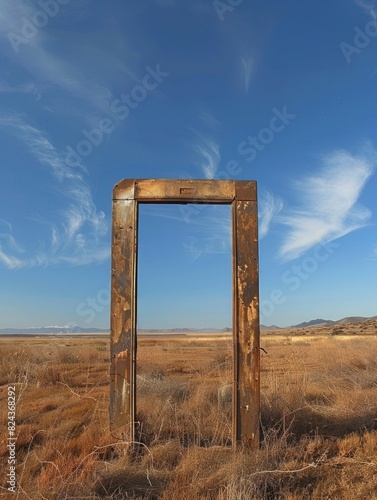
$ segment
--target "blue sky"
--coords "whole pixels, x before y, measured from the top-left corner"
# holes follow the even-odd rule
[[[2,0],[0,8],[0,137],[1,159],[0,209],[0,328],[76,324],[86,327],[109,327],[111,196],[113,185],[123,178],[209,178],[258,181],[260,249],[260,297],[261,321],[265,324],[289,325],[318,317],[333,319],[351,315],[376,316],[377,236],[376,232],[377,8],[372,1],[337,0],[312,2],[233,0],[141,0],[134,2],[118,0]],[[193,207],[150,205],[141,207],[139,262],[139,328],[231,326],[231,259],[229,206]]]

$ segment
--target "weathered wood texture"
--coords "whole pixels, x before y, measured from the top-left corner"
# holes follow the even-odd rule
[[[228,204],[232,205],[233,247],[233,335],[234,353],[233,428],[233,444],[242,443],[246,446],[254,448],[259,446],[260,367],[259,328],[258,254],[257,209],[256,181],[200,180],[147,179],[126,179],[114,186],[113,199],[112,281],[111,308],[111,370],[110,421],[113,434],[132,443],[135,438],[136,380],[137,248],[138,203],[207,203]]]
[[[256,188],[255,181],[239,181],[239,182],[224,180],[186,180],[164,179],[125,179],[116,185],[114,192],[114,198],[119,199],[130,200],[134,199],[146,203],[167,203],[171,202],[176,203],[232,203],[235,199],[244,200],[256,199]]]
[[[240,442],[249,447],[255,448],[259,446],[260,382],[260,354],[258,257],[257,210],[257,201],[235,201],[232,207],[233,225],[233,305],[234,365],[235,383],[233,397],[233,431],[234,443]]]
[[[111,382],[110,405],[110,422],[111,430],[118,438],[134,441],[135,400],[136,340],[136,272],[137,246],[137,205],[136,201],[120,200],[113,200],[112,258],[111,315],[111,361],[110,376]]]

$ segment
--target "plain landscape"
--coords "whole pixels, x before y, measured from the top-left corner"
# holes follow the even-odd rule
[[[2,429],[7,427],[7,387],[15,384],[17,401],[16,422],[17,494],[7,493],[5,472],[1,480],[3,498],[58,499],[71,498],[160,499],[164,500],[201,499],[332,499],[347,500],[377,498],[377,318],[348,321],[261,330],[261,447],[258,451],[231,448],[231,426],[232,332],[172,332],[141,335],[138,341],[137,377],[137,433],[139,441],[131,454],[129,444],[113,438],[109,430],[109,335],[75,335],[3,336],[0,340],[0,398]],[[5,434],[0,443],[1,471],[7,471],[9,454]]]

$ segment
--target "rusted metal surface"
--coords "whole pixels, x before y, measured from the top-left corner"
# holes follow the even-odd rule
[[[257,201],[235,201],[232,207],[233,229],[233,299],[234,371],[235,379],[233,398],[233,444],[240,442],[248,447],[255,448],[259,446],[260,381],[260,347],[258,261],[257,208]]]
[[[111,361],[110,376],[111,382],[110,405],[110,421],[111,431],[119,438],[134,441],[135,398],[136,340],[136,270],[137,248],[137,205],[135,201],[121,200],[113,200],[112,260],[111,313]]]
[[[125,179],[114,187],[113,200],[112,279],[111,310],[111,381],[110,414],[111,429],[114,435],[132,443],[135,439],[136,383],[136,323],[137,305],[136,300],[138,203],[206,203],[229,204],[232,208],[233,242],[233,355],[234,362],[233,419],[233,445],[242,442],[245,446],[255,448],[259,446],[260,369],[259,328],[258,253],[257,211],[256,181],[201,180],[148,179]]]
[[[236,197],[234,181],[214,180],[186,180],[164,179],[135,179],[131,180],[127,179],[119,183],[115,189],[117,198],[120,199],[134,199],[146,203],[150,202],[155,203],[161,202],[164,203],[172,202],[179,203],[180,201],[190,203],[231,203]]]
[[[235,184],[235,199],[238,201],[257,201],[257,187],[255,181],[240,181]]]

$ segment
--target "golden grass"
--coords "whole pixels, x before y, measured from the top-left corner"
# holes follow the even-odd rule
[[[377,498],[377,360],[376,355],[377,339],[375,335],[342,337],[337,335],[296,337],[279,333],[278,337],[263,337],[261,385],[262,394],[261,415],[262,445],[258,452],[230,448],[231,426],[231,402],[229,386],[232,379],[231,338],[178,337],[141,339],[138,348],[138,388],[137,413],[139,446],[131,457],[128,445],[113,438],[109,431],[109,339],[97,338],[0,339],[0,413],[2,429],[6,429],[7,386],[15,383],[17,390],[17,498],[43,499],[100,498],[160,499],[164,500],[313,499],[351,500]],[[0,445],[1,487],[5,486],[8,454],[6,433],[2,433]],[[1,498],[16,498],[2,489]]]

